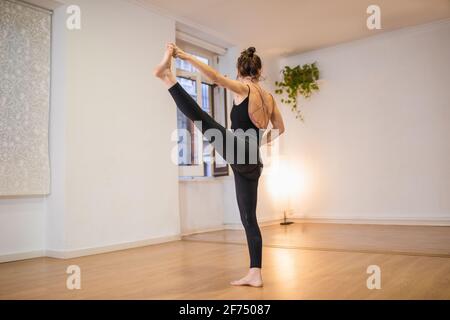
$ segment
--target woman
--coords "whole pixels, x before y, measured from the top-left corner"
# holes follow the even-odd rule
[[[255,48],[251,47],[242,52],[237,62],[237,68],[238,76],[237,80],[228,79],[215,70],[179,48],[174,43],[169,43],[162,61],[154,71],[154,75],[159,78],[165,83],[177,106],[186,116],[194,122],[230,165],[234,174],[237,200],[241,218],[246,234],[250,258],[250,268],[248,274],[244,277],[230,283],[234,285],[246,285],[260,288],[263,284],[261,273],[262,261],[262,239],[256,216],[257,188],[263,165],[260,158],[259,148],[261,144],[262,132],[268,128],[269,122],[272,122],[272,130],[268,131],[266,143],[270,143],[284,132],[283,120],[272,95],[264,91],[259,85],[262,67],[261,59],[255,53]],[[172,57],[177,57],[190,63],[215,84],[226,88],[234,93],[234,103],[231,113],[232,131],[226,129],[205,113],[177,81],[171,70]],[[223,139],[217,139],[217,135],[210,138],[207,133],[212,130],[220,133]],[[228,140],[233,142],[233,148],[226,148]],[[256,159],[250,159],[252,153],[255,149],[257,154]],[[244,154],[240,151],[244,150]]]

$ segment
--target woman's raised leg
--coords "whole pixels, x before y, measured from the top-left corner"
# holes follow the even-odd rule
[[[201,109],[197,103],[181,85],[177,81],[171,70],[171,63],[173,56],[173,48],[168,45],[162,61],[155,69],[154,75],[162,80],[166,85],[179,110],[197,126],[215,148],[218,153],[230,164],[238,164],[238,152],[245,152],[244,156],[248,158],[250,147],[249,142],[236,136],[230,131],[225,128],[211,117],[208,113]],[[227,145],[233,148],[228,154],[227,150]]]

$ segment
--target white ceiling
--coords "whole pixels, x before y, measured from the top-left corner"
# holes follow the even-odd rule
[[[450,14],[450,0],[141,0],[164,13],[175,18],[184,24],[198,29],[205,34],[210,34],[224,43],[237,45],[242,47],[255,46],[259,52],[267,54],[288,55],[307,51],[373,35],[377,33],[449,18]],[[368,30],[366,26],[367,15],[366,10],[370,4],[378,4],[381,9],[382,30],[376,31]]]

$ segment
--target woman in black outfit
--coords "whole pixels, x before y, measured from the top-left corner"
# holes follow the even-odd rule
[[[256,216],[258,182],[263,168],[259,151],[263,135],[271,121],[273,127],[267,133],[265,143],[269,143],[275,139],[284,132],[283,120],[272,95],[263,90],[258,84],[262,67],[261,59],[255,53],[255,48],[251,47],[241,53],[237,63],[238,80],[231,80],[222,75],[214,69],[178,48],[175,44],[169,43],[162,61],[153,73],[165,83],[177,106],[203,133],[232,168],[234,175],[237,200],[241,218],[246,234],[250,258],[250,269],[247,275],[239,280],[231,282],[232,285],[247,285],[261,288],[263,284],[261,275],[262,259],[262,239]],[[199,106],[177,81],[171,70],[172,57],[177,57],[190,63],[215,84],[231,90],[234,94],[234,103],[231,113],[232,131],[226,129],[218,123],[204,111]]]

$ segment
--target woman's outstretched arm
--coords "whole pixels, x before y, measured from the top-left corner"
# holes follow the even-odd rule
[[[221,74],[216,70],[210,66],[202,62],[193,56],[185,52],[179,48],[174,44],[172,44],[175,50],[175,54],[177,57],[190,63],[215,84],[219,86],[224,87],[230,90],[236,94],[240,96],[246,96],[248,92],[248,87],[240,81],[230,79],[226,77]]]

